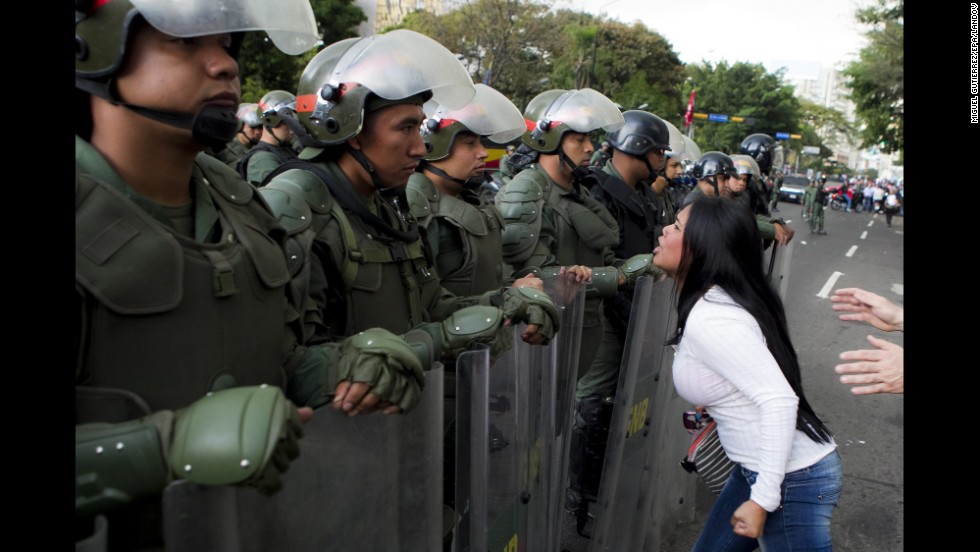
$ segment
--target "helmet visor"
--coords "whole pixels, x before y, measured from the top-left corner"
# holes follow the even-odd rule
[[[588,133],[602,128],[608,132],[614,131],[622,127],[625,123],[624,117],[618,107],[608,98],[602,94],[589,88],[574,91],[553,103],[541,118],[555,123],[563,123],[576,132]]]
[[[694,162],[701,158],[702,154],[698,145],[690,138],[682,135],[685,145],[680,157],[682,161],[687,160]]]
[[[669,140],[669,148],[668,152],[671,157],[678,156],[684,153],[686,145],[683,134],[679,130],[677,127],[668,121],[664,120],[664,122],[668,128]]]
[[[320,39],[309,0],[210,0],[130,0],[144,18],[154,27],[164,33],[179,37],[188,37],[248,31],[265,31],[280,50],[291,55],[300,54],[314,47]]]
[[[459,60],[446,48],[431,38],[410,30],[401,29],[380,35],[375,35],[359,40],[346,51],[336,65],[329,82],[335,85],[346,82],[357,82],[382,98],[392,100],[407,98],[426,91],[432,91],[432,100],[449,109],[461,108],[474,97],[475,89],[472,80]]]
[[[772,164],[771,171],[782,171],[784,164],[785,152],[782,145],[780,144],[773,147],[772,154]]]
[[[461,108],[454,110],[430,100],[423,108],[426,113],[431,113],[430,118],[458,121],[473,133],[487,137],[495,143],[502,143],[514,140],[521,136],[526,130],[524,119],[517,107],[501,93],[488,86],[479,83],[475,85],[476,93],[472,100]]]
[[[732,159],[736,169],[737,174],[751,174],[761,178],[761,171],[757,162],[750,156],[742,154],[736,154],[730,156]]]

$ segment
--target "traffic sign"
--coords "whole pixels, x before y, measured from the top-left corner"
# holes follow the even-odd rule
[[[711,113],[708,117],[709,121],[722,122],[728,122],[728,115]]]
[[[782,140],[786,140],[790,139],[790,134],[788,133],[783,133],[777,132],[775,136],[776,138],[777,139]]]

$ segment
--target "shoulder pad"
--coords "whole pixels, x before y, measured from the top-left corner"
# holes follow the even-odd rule
[[[294,235],[306,229],[311,225],[313,216],[310,205],[302,198],[286,190],[267,186],[259,189],[259,193],[267,203],[281,225],[285,228],[289,235]]]
[[[499,191],[495,199],[498,206],[503,203],[525,202],[543,200],[544,196],[544,190],[547,186],[547,182],[544,176],[539,174],[535,171],[523,171],[515,177]]]
[[[406,189],[406,197],[411,212],[422,225],[427,227],[430,220],[433,214],[433,208],[431,204],[439,202],[439,193],[432,182],[422,174],[414,173],[409,180]]]
[[[218,159],[202,152],[197,157],[195,161],[200,170],[205,181],[228,201],[238,205],[247,205],[252,199],[256,188],[242,180],[236,172]]]
[[[303,199],[314,213],[324,214],[329,212],[333,203],[333,199],[327,187],[315,173],[301,169],[291,169],[277,176],[265,185],[262,189],[274,189],[281,190]]]

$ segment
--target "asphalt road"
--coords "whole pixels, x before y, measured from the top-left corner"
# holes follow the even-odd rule
[[[861,287],[881,295],[898,304],[903,304],[904,218],[895,216],[891,228],[886,227],[884,215],[825,210],[825,235],[811,235],[807,221],[802,220],[800,204],[780,202],[778,214],[796,231],[786,297],[784,301],[791,333],[800,361],[805,392],[810,403],[834,433],[842,457],[844,476],[844,490],[832,522],[833,545],[836,552],[891,552],[904,549],[904,395],[854,396],[848,385],[841,384],[833,368],[841,351],[871,348],[865,337],[870,334],[904,346],[904,334],[882,332],[864,324],[840,321],[830,305],[829,291],[842,287]],[[698,490],[695,520],[678,528],[663,544],[663,552],[689,551],[714,500],[709,491]],[[572,522],[565,525],[562,548],[570,552],[588,552],[590,543],[567,528]]]

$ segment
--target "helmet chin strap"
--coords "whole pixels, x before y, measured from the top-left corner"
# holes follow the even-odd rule
[[[99,83],[76,77],[76,87],[92,94],[103,98],[116,105],[120,105],[142,116],[173,127],[191,130],[194,138],[198,143],[208,147],[219,147],[233,139],[238,131],[238,122],[235,109],[209,105],[202,107],[197,113],[191,114],[161,110],[140,106],[123,101],[111,93],[111,82]]]
[[[454,177],[450,175],[440,168],[430,163],[423,161],[425,170],[427,170],[444,178],[466,187],[470,186],[468,179],[462,179]]]
[[[370,176],[374,187],[380,192],[384,192],[391,188],[391,186],[383,182],[378,175],[372,163],[361,150],[349,147],[348,150],[352,156],[365,170]]]
[[[572,160],[564,151],[562,148],[559,148],[559,152],[561,163],[562,170],[567,163],[570,172],[574,173],[575,169],[580,166]]]

